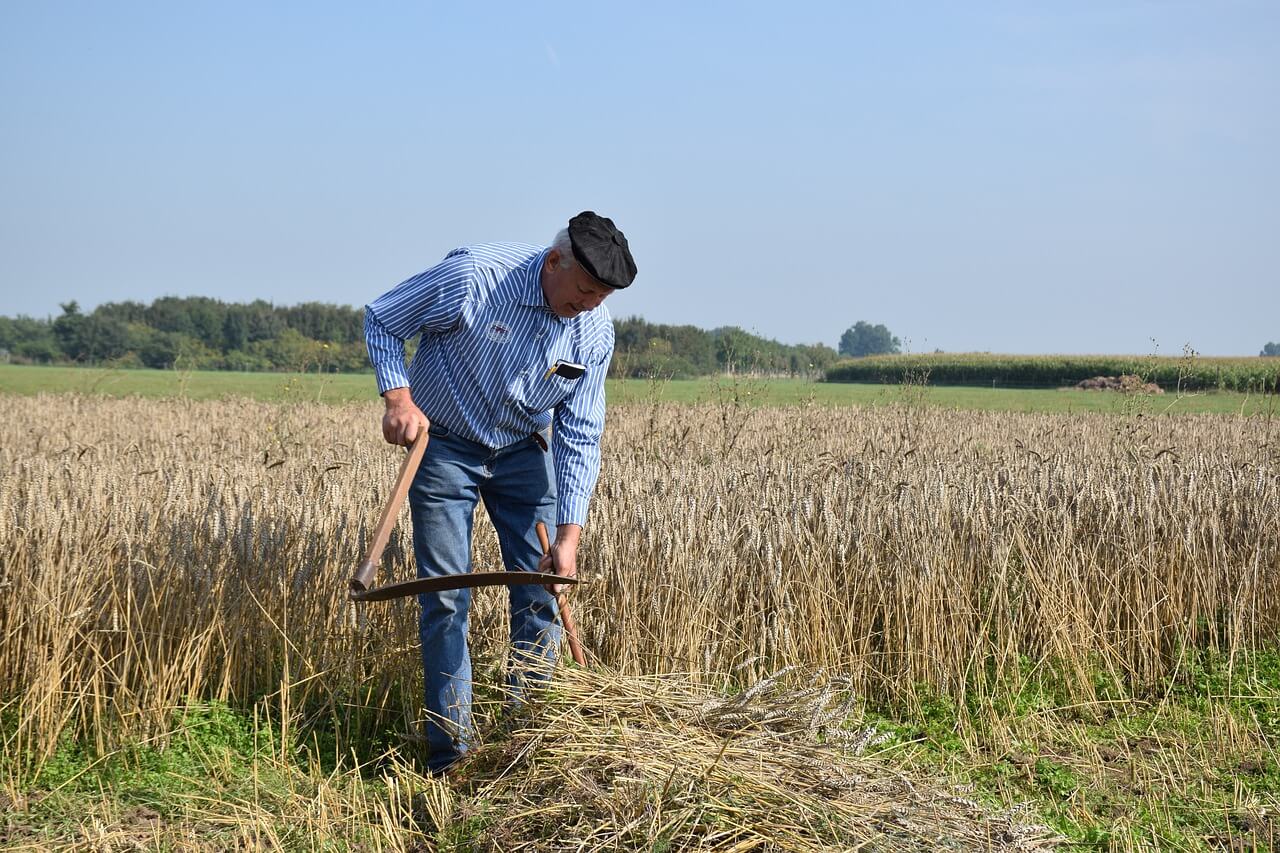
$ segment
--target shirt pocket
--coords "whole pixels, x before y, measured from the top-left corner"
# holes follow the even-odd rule
[[[572,380],[557,375],[545,376],[546,367],[536,371],[531,370],[525,378],[524,389],[524,404],[529,413],[535,415],[549,411],[562,402],[582,380],[581,378]]]

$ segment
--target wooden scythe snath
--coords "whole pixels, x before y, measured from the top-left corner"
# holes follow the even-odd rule
[[[504,585],[577,584],[578,578],[562,577],[554,574],[529,571],[469,572],[394,582],[378,587],[373,587],[378,565],[401,507],[420,464],[428,442],[428,429],[421,427],[403,463],[391,494],[383,510],[372,540],[363,560],[356,570],[349,584],[349,597],[355,601],[379,601],[415,595],[420,593],[464,588]],[[577,642],[575,636],[570,647]]]
[[[576,625],[565,593],[561,591],[557,597],[557,605],[559,614],[564,631],[569,643],[571,655],[576,663],[581,666],[586,666],[586,660],[577,633]],[[540,520],[535,527],[544,555],[550,552],[550,545],[546,527]],[[556,576],[557,582],[562,583],[566,582],[575,583],[579,582],[576,577],[571,578]]]

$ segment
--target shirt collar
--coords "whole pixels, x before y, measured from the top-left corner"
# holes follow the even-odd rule
[[[547,248],[540,251],[526,262],[526,267],[523,272],[524,278],[519,294],[519,300],[520,304],[532,307],[548,307],[541,286],[541,277],[540,273],[546,257],[551,249]]]
[[[541,284],[541,272],[546,257],[550,251],[549,247],[543,249],[528,261],[524,272],[525,278],[520,291],[519,300],[520,304],[545,310],[560,323],[564,323],[568,320],[555,314],[547,303]]]

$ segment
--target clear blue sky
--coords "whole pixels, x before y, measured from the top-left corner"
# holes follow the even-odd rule
[[[59,301],[149,300],[167,294],[361,304],[463,243],[506,239],[546,243],[571,215],[587,207],[613,217],[628,235],[641,270],[633,288],[609,297],[614,315],[704,326],[735,325],[788,342],[835,342],[856,319],[884,323],[919,351],[1178,353],[1186,342],[1204,354],[1254,354],[1280,331],[1280,3],[1256,2],[615,4],[609,3],[78,3],[10,1],[0,11],[0,314],[56,315]]]

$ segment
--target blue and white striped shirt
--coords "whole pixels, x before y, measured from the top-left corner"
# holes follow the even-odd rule
[[[584,524],[600,466],[600,441],[605,417],[605,377],[615,341],[611,317],[603,305],[569,319],[558,317],[544,301],[540,272],[548,249],[524,244],[493,243],[455,249],[434,267],[397,285],[365,307],[365,336],[380,392],[408,386],[414,402],[432,422],[491,448],[504,447],[553,426],[551,445],[558,496],[557,524]],[[587,372],[577,380],[543,376],[557,359],[584,364]],[[406,376],[404,340],[420,334],[419,345]]]

